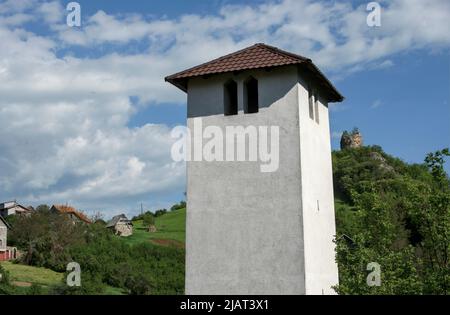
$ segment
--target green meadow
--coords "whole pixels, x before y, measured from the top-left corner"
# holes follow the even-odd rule
[[[179,209],[181,210],[172,211],[160,216],[155,219],[157,231],[152,233],[147,231],[147,228],[143,226],[142,220],[133,221],[134,228],[133,229],[133,235],[122,240],[129,244],[136,244],[144,242],[150,242],[161,245],[171,245],[179,247],[184,247],[185,239],[185,231],[186,209]]]

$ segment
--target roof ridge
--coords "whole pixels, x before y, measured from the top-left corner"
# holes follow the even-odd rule
[[[209,64],[214,63],[233,56],[257,46],[261,45],[265,45],[261,43],[257,43],[257,44],[252,45],[239,50],[211,60],[198,65],[179,72],[166,77],[164,81],[167,81],[172,78],[180,75],[184,73],[189,72],[206,65]]]
[[[293,53],[286,51],[274,46],[269,45],[262,43],[256,45],[261,45],[261,47],[271,51],[282,55],[288,57],[296,59],[300,59],[306,62],[312,62],[312,60],[303,56]]]
[[[77,210],[75,207],[67,205],[53,205],[57,210],[63,213],[71,213],[77,216],[82,221],[91,223],[87,215],[80,210]]]
[[[271,52],[276,53],[285,57],[295,59],[292,61],[299,61],[298,59],[302,60],[300,61],[310,62],[311,60],[300,55],[293,54],[273,46],[268,45],[264,43],[257,43],[247,47],[215,59],[208,61],[196,66],[187,69],[176,73],[169,76],[165,77],[165,81],[168,81],[173,78],[181,75],[185,73],[193,71],[206,65],[209,65],[217,62],[234,56],[243,52],[251,49],[255,47],[259,47]]]

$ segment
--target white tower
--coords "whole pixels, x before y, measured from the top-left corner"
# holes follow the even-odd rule
[[[209,161],[196,159],[187,163],[186,284],[186,294],[334,294],[333,286],[339,283],[333,240],[335,233],[335,223],[328,102],[341,102],[344,98],[309,59],[262,44],[257,44],[248,48],[165,78],[188,94],[188,124],[193,138],[200,118],[203,132],[209,125],[224,131],[231,126],[242,126],[238,133],[248,150],[253,126],[258,130],[260,126],[279,126],[279,164],[275,171],[261,172],[261,160],[252,161],[248,152],[245,161]],[[222,146],[226,149],[231,139],[226,137]],[[270,142],[274,141],[275,132],[271,132]],[[211,135],[205,134],[204,144]],[[230,154],[237,159],[236,152]]]

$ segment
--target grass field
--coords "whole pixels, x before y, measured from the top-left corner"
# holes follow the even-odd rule
[[[185,229],[186,209],[179,209],[181,210],[172,211],[156,218],[156,224],[157,232],[151,233],[147,232],[146,228],[143,227],[142,221],[133,221],[134,227],[132,236],[122,239],[129,244],[135,244],[143,242],[153,241],[154,243],[159,244],[163,241],[171,241],[169,244],[177,245],[184,248],[185,238]]]
[[[0,262],[1,266],[9,273],[11,283],[16,289],[16,294],[27,295],[32,285],[37,285],[41,287],[43,293],[48,293],[48,291],[51,287],[61,283],[64,274],[53,271],[49,269],[18,264],[15,264],[11,262]]]
[[[129,244],[136,244],[144,242],[151,242],[158,245],[169,246],[184,247],[185,239],[185,227],[186,209],[179,209],[181,210],[172,211],[156,218],[156,224],[157,232],[151,233],[147,232],[147,229],[143,227],[142,221],[134,221],[134,232],[132,236],[127,238],[120,238]],[[29,289],[32,284],[39,285],[45,294],[53,286],[60,284],[63,278],[63,273],[59,273],[45,268],[17,264],[10,262],[2,262],[0,263],[9,274],[12,284],[16,286],[19,294],[27,294]],[[103,294],[110,295],[119,295],[123,294],[122,289],[106,286]]]
[[[17,264],[10,262],[0,262],[1,266],[9,273],[10,279],[13,285],[17,287],[19,294],[26,294],[32,284],[39,285],[43,289],[43,293],[48,293],[47,290],[51,287],[60,284],[63,278],[63,273],[59,273],[46,268]],[[106,286],[103,295],[122,295],[123,293],[121,289],[109,286]]]
[[[26,286],[28,284],[35,284],[45,287],[43,288],[47,287],[58,284],[62,281],[63,274],[44,268],[30,266],[18,264],[15,264],[11,262],[0,262],[4,269],[10,273],[10,279],[12,282]]]

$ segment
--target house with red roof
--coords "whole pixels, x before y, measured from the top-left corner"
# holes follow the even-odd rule
[[[85,214],[68,205],[53,205],[50,210],[50,211],[54,213],[66,215],[75,223],[85,223],[90,224],[92,223]]]

